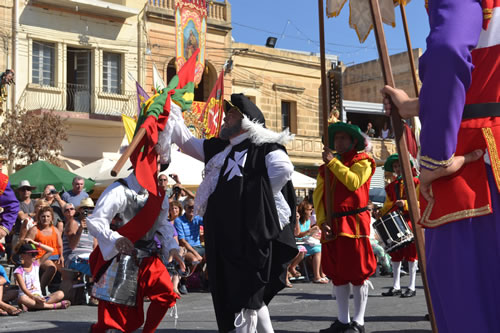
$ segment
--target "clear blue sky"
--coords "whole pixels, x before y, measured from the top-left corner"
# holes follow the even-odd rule
[[[315,52],[319,52],[318,0],[229,0],[232,7],[232,22],[233,28],[232,35],[236,42],[240,42],[259,45],[264,45],[268,36],[278,37],[276,48]],[[355,30],[349,27],[349,1],[347,1],[338,18],[325,18],[326,53],[337,55],[347,65],[357,64],[378,58],[373,29],[363,45],[359,43]],[[413,48],[422,48],[425,52],[425,39],[429,31],[427,15],[424,5],[424,0],[413,0],[405,7],[410,35]],[[406,45],[399,7],[396,7],[396,27],[384,26],[390,55],[406,51]]]

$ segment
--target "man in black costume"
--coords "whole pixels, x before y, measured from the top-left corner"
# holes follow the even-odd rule
[[[218,326],[220,332],[273,332],[267,304],[285,285],[286,266],[297,254],[293,232],[295,221],[295,197],[291,179],[293,166],[283,145],[294,138],[287,132],[277,133],[265,128],[265,120],[261,111],[244,94],[232,94],[231,102],[225,101],[225,119],[219,137],[207,140],[194,138],[184,124],[178,107],[172,103],[167,128],[158,140],[161,146],[170,144],[170,139],[186,153],[206,163],[204,179],[197,192],[195,203],[195,214],[203,216],[208,275]]]

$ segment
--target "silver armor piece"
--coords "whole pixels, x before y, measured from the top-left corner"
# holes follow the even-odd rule
[[[94,284],[92,291],[93,296],[98,299],[128,306],[135,306],[136,304],[138,277],[138,273],[141,261],[134,256],[130,256],[122,254],[113,258],[111,264],[98,282]]]
[[[139,268],[143,258],[151,256],[148,252],[137,249],[135,256],[129,256],[121,254],[112,259],[112,263],[94,286],[92,290],[92,295],[98,299],[128,306],[135,306],[136,302],[138,278]],[[139,194],[126,187],[125,191],[127,202],[124,212],[117,214],[121,219],[115,222],[118,228],[128,223],[140,210],[145,205],[149,193]],[[159,219],[157,219],[154,225],[144,236],[141,240],[153,240]]]

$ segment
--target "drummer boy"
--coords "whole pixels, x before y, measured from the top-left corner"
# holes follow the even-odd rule
[[[384,296],[400,296],[404,298],[416,296],[415,286],[416,272],[418,263],[416,246],[413,240],[408,246],[401,248],[390,253],[393,272],[393,286],[386,292],[381,293]],[[393,154],[385,161],[384,168],[386,172],[393,172],[396,177],[394,181],[390,183],[385,187],[386,195],[386,199],[383,206],[380,211],[381,217],[394,211],[399,211],[406,221],[412,230],[412,225],[409,216],[408,204],[406,198],[398,154]],[[410,281],[407,289],[403,293],[400,286],[401,261],[405,259],[408,261]],[[413,179],[416,189],[418,198],[419,188],[419,179],[415,176]]]

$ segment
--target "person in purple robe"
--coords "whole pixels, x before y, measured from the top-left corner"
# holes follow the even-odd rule
[[[422,217],[419,223],[426,228],[426,255],[429,286],[439,332],[500,332],[498,300],[500,296],[500,285],[495,282],[500,272],[500,160],[498,146],[500,142],[500,24],[500,1],[462,0],[428,0],[430,33],[427,39],[427,49],[420,59],[419,70],[422,86],[420,98],[410,98],[401,90],[385,86],[381,92],[391,99],[403,118],[419,116],[422,123],[421,138],[421,156],[420,195]],[[389,113],[391,108],[389,98],[384,98],[384,106]]]

